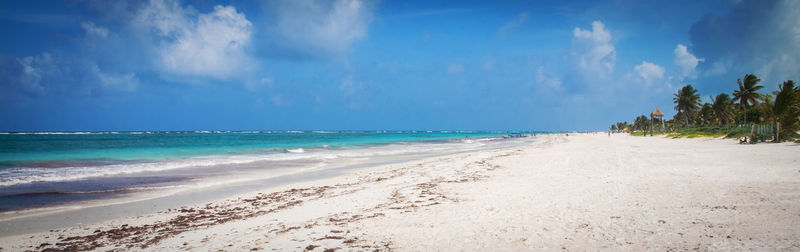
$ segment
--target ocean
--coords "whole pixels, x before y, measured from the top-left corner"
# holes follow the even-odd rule
[[[55,206],[84,201],[118,197],[137,192],[170,191],[243,181],[263,179],[360,163],[377,163],[405,158],[472,150],[502,143],[506,132],[440,131],[180,131],[148,132],[60,132],[0,133],[0,212]]]

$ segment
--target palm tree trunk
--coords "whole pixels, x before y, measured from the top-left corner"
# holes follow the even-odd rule
[[[686,128],[690,127],[689,126],[688,117],[688,111],[687,113],[684,109],[684,115],[686,124]]]
[[[778,118],[779,117],[775,116],[771,119],[773,119],[773,123],[771,127],[771,128],[773,132],[773,142],[777,142],[779,141],[778,136],[779,132],[778,131]]]
[[[742,107],[743,107],[744,119],[744,123],[746,126],[747,122],[747,112],[746,107],[743,103]]]

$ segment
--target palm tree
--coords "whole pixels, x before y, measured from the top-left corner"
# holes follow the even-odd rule
[[[700,104],[700,97],[697,90],[690,85],[687,85],[682,88],[675,94],[673,100],[676,105],[675,108],[679,112],[683,112],[687,127],[689,122],[689,114],[690,114],[697,110]]]
[[[640,130],[647,130],[650,126],[650,121],[646,115],[640,115],[637,120],[639,121],[638,123],[640,127]]]
[[[616,125],[614,124],[612,124],[610,128],[611,132],[614,132],[615,133],[617,129]]]
[[[727,124],[730,120],[732,116],[732,113],[730,109],[732,102],[731,97],[727,94],[723,93],[717,95],[716,98],[711,98],[712,102],[712,109],[716,118],[720,121],[720,124]]]
[[[617,122],[615,126],[616,126],[617,133],[618,132],[625,132],[625,129],[630,129],[629,125],[630,126],[627,121],[623,122]]]
[[[679,120],[683,118],[684,118],[685,113],[679,111],[672,116],[674,117],[670,120],[674,123],[671,125],[675,126],[672,128],[675,129],[682,126],[683,127],[687,127],[689,126],[684,124],[686,124],[684,120]]]
[[[649,125],[649,120],[645,115],[641,115],[641,116],[635,118],[634,122],[633,122],[635,130],[644,131],[648,129]]]
[[[775,102],[773,108],[774,119],[780,126],[779,133],[775,136],[779,139],[783,139],[787,140],[794,137],[798,128],[798,118],[800,115],[800,93],[795,86],[795,83],[791,80],[783,82],[776,93]]]
[[[772,122],[773,139],[777,140],[778,138],[777,126],[778,118],[777,114],[775,112],[775,106],[772,95],[768,94],[763,96],[762,102],[760,105],[761,114],[764,116],[764,120]]]
[[[701,108],[699,114],[701,118],[703,126],[704,125],[710,125],[713,121],[714,119],[713,114],[712,105],[708,103],[704,103]]]
[[[747,108],[748,104],[753,105],[758,104],[759,100],[763,99],[763,95],[756,92],[764,87],[763,86],[756,84],[761,80],[753,74],[746,74],[743,82],[742,79],[737,79],[737,83],[739,87],[739,90],[734,91],[733,96],[735,100],[739,100],[744,112],[744,124],[748,123],[747,122]]]

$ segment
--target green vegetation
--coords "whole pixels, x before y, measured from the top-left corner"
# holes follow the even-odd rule
[[[778,86],[778,90],[770,94],[757,92],[765,87],[758,84],[761,80],[753,74],[746,74],[743,79],[737,79],[738,89],[733,91],[732,95],[722,93],[715,96],[709,96],[711,103],[701,103],[699,91],[690,85],[686,85],[673,94],[674,108],[677,112],[672,119],[664,122],[665,129],[662,133],[661,122],[656,118],[649,118],[644,115],[636,117],[633,124],[618,122],[610,126],[611,132],[624,132],[629,133],[633,136],[647,136],[653,127],[653,135],[665,135],[672,138],[717,137],[738,138],[748,137],[753,142],[765,142],[800,141],[800,86],[796,86],[795,82],[791,80],[785,81]]]
[[[711,105],[713,114],[721,125],[727,125],[735,121],[734,116],[734,112],[732,108],[733,102],[728,94],[723,93],[717,95],[715,100],[714,98],[711,99],[713,104]]]
[[[744,84],[741,79],[737,79],[737,83],[739,86],[739,90],[734,90],[733,95],[734,99],[739,100],[739,103],[744,111],[744,124],[747,124],[747,110],[748,104],[757,105],[759,100],[763,99],[763,95],[755,92],[763,88],[763,86],[756,84],[761,80],[752,74],[746,74]]]
[[[673,138],[679,138],[714,137],[718,137],[739,138],[749,134],[750,131],[751,130],[743,127],[732,127],[730,128],[718,126],[703,126],[699,127],[681,128],[669,132],[666,136]]]
[[[632,136],[649,136],[650,132],[648,131],[636,131],[629,134]],[[656,135],[664,135],[667,134],[662,132],[656,131],[654,131],[653,133],[654,137]]]
[[[793,81],[789,80],[784,82],[776,93],[776,99],[773,107],[775,124],[779,127],[777,135],[778,139],[784,139],[788,140],[797,138],[799,136],[797,132],[800,128],[800,123],[797,119],[800,115],[800,87],[795,87]]]
[[[680,89],[678,93],[674,94],[673,100],[676,105],[675,108],[678,112],[682,114],[685,119],[686,124],[689,125],[689,117],[696,111],[699,106],[700,102],[700,97],[697,90],[690,85],[687,85]]]

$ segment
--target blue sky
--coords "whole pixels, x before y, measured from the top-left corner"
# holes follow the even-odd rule
[[[674,113],[671,95],[684,84],[693,84],[704,98],[723,92],[732,93],[738,78],[748,73],[757,74],[768,91],[776,90],[779,82],[800,77],[800,1],[570,1],[537,1],[507,2],[481,1],[371,1],[351,0],[315,1],[151,1],[2,1],[0,5],[0,131],[164,130],[365,129],[557,130],[603,130],[616,121],[625,121],[659,107],[670,119]]]

